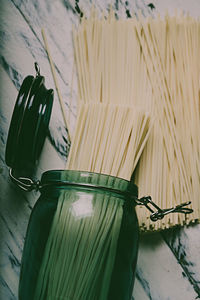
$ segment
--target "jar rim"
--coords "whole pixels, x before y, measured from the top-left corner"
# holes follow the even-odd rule
[[[42,174],[41,183],[42,187],[50,187],[55,186],[59,187],[68,186],[75,186],[80,188],[95,189],[99,189],[119,194],[127,194],[134,196],[138,196],[138,187],[132,182],[125,179],[106,174],[91,172],[86,171],[68,170],[48,170]]]
[[[47,175],[48,177],[53,179],[56,174],[67,173],[75,173],[75,172],[80,174],[84,174],[84,176],[87,174],[92,176],[96,174],[97,175],[99,175],[111,178],[118,178],[119,180],[123,180],[125,182],[129,183],[130,181],[126,179],[103,173],[94,172],[88,171],[75,170],[71,170],[65,169],[67,170],[59,169],[52,169],[54,170],[49,170],[45,171],[42,175],[42,179],[45,180]]]

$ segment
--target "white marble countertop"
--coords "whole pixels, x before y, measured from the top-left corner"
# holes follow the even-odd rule
[[[29,193],[23,192],[14,185],[9,178],[9,170],[5,163],[5,148],[10,120],[19,88],[24,78],[29,74],[35,74],[33,62],[37,61],[40,66],[41,72],[46,78],[46,87],[55,89],[46,53],[43,44],[41,28],[44,27],[47,35],[62,95],[65,101],[67,114],[70,114],[70,128],[74,128],[76,113],[76,95],[77,89],[75,83],[71,92],[73,61],[73,54],[71,32],[72,24],[78,23],[80,11],[88,11],[93,2],[98,10],[107,9],[111,3],[118,15],[128,15],[141,11],[144,17],[159,11],[162,15],[167,9],[171,14],[176,8],[200,17],[200,0],[153,0],[152,2],[144,0],[125,1],[89,0],[82,1],[52,0],[41,1],[37,0],[1,0],[0,21],[0,74],[1,78],[0,99],[0,227],[0,300],[12,300],[17,299],[21,257],[27,225],[31,211],[38,197],[36,192]],[[133,293],[133,299],[138,300],[187,300],[200,299],[200,225],[195,225],[187,228],[172,229],[164,232],[141,236],[135,285]],[[37,175],[39,179],[43,171],[50,169],[60,169],[64,168],[69,147],[67,140],[67,135],[61,113],[57,93],[55,97],[49,132],[37,169]],[[153,3],[152,10],[147,4]]]

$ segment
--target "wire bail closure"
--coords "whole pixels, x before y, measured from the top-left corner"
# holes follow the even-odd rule
[[[12,170],[13,169],[10,169],[9,174],[11,178],[12,181],[19,187],[23,190],[29,192],[34,190],[38,191],[40,188],[40,182],[39,180],[35,181],[32,180],[32,179],[25,177],[21,177],[17,178],[13,175]]]
[[[186,202],[176,206],[176,207],[165,209],[161,209],[157,204],[153,202],[151,196],[147,196],[139,199],[135,197],[133,198],[137,205],[141,205],[146,207],[152,214],[150,216],[151,221],[155,222],[155,221],[163,219],[165,215],[169,214],[170,213],[180,213],[189,214],[193,212],[193,209],[186,207],[187,206],[191,204],[191,201]],[[39,180],[35,181],[29,178],[25,177],[21,177],[17,178],[13,175],[12,170],[11,168],[9,173],[11,178],[14,183],[18,185],[22,190],[29,192],[33,190],[39,191],[43,186]],[[57,185],[61,183],[56,182],[56,186]]]
[[[34,63],[36,73],[36,77],[40,76],[40,68],[37,62]]]
[[[180,213],[189,214],[193,212],[193,209],[186,207],[187,206],[191,204],[191,201],[186,202],[171,208],[166,209],[162,209],[157,205],[153,202],[151,196],[147,196],[139,199],[135,199],[137,205],[142,205],[146,207],[152,214],[150,215],[150,219],[154,222],[158,220],[160,220],[164,218],[164,216],[170,213]],[[149,207],[152,206],[153,208]],[[156,210],[152,209],[155,208]]]

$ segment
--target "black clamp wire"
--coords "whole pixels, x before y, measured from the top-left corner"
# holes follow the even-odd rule
[[[135,200],[137,204],[138,205],[142,205],[146,207],[152,214],[150,215],[150,219],[155,222],[155,221],[163,219],[165,215],[169,214],[170,213],[180,213],[189,214],[193,212],[193,209],[186,207],[187,206],[191,204],[191,201],[186,202],[176,206],[172,208],[164,209],[162,209],[157,205],[152,200],[151,196],[147,196],[139,199],[136,198]],[[156,210],[156,211],[153,209],[154,207]],[[150,207],[152,206],[153,208]]]
[[[40,76],[40,68],[37,62],[35,62],[34,65],[36,73],[36,77]]]
[[[35,181],[31,179],[26,177],[22,177],[16,178],[12,173],[12,169],[10,169],[9,174],[11,179],[15,184],[23,190],[29,192],[34,190],[38,191],[40,188],[40,182],[39,180]]]
[[[147,196],[139,199],[135,197],[134,196],[134,201],[135,201],[137,205],[141,205],[146,207],[152,214],[150,216],[151,221],[155,222],[155,221],[163,219],[165,215],[169,214],[170,213],[180,213],[189,214],[193,212],[193,209],[186,207],[187,206],[191,204],[191,201],[186,202],[176,206],[176,207],[165,209],[161,209],[157,204],[153,202],[151,196]],[[16,178],[12,173],[12,169],[10,169],[10,176],[13,182],[19,186],[22,190],[29,192],[33,190],[39,191],[43,186],[39,180],[35,181],[29,178],[25,177],[20,177]],[[56,182],[56,186],[60,183]],[[60,182],[63,184],[65,183]]]

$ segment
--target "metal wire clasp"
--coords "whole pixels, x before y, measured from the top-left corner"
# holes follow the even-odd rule
[[[26,177],[22,177],[16,178],[12,173],[12,169],[10,169],[9,174],[13,182],[18,185],[21,189],[28,192],[34,190],[39,190],[40,186],[40,181],[34,181],[31,179]]]
[[[34,63],[36,73],[36,77],[40,76],[40,68],[37,62]]]
[[[187,206],[192,203],[191,202],[191,201],[186,202],[176,206],[176,207],[166,209],[162,209],[157,205],[153,202],[151,196],[146,196],[148,197],[144,197],[135,200],[138,205],[144,205],[152,214],[151,213],[150,218],[152,221],[156,221],[162,219],[163,219],[164,216],[170,213],[180,213],[189,214],[193,212],[193,209],[186,207]],[[155,209],[153,209],[154,207]],[[156,211],[154,210],[156,209]]]
[[[163,219],[164,216],[170,213],[180,213],[189,214],[193,212],[193,209],[187,207],[185,207],[192,203],[190,201],[186,202],[176,206],[176,207],[165,209],[161,209],[157,204],[153,202],[151,196],[145,196],[147,197],[138,198],[140,199],[134,197],[134,199],[137,205],[142,205],[146,207],[152,214],[150,215],[150,219],[154,222],[158,220]],[[25,177],[20,177],[16,178],[12,173],[12,169],[10,169],[10,176],[13,182],[19,186],[19,187],[25,191],[30,191],[34,190],[39,191],[42,187],[41,183],[38,179],[38,181],[33,181],[32,179]],[[62,184],[66,184],[66,182],[61,182]],[[55,183],[58,185],[58,182]]]

